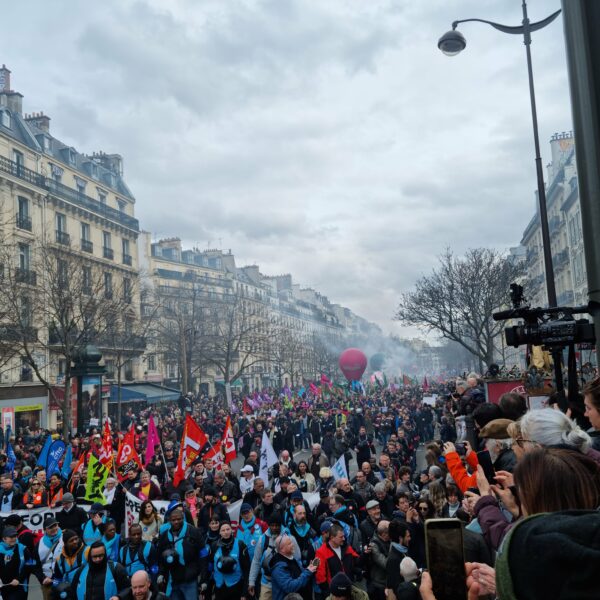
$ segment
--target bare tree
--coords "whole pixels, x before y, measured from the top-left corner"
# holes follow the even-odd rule
[[[103,335],[114,316],[125,311],[122,288],[123,283],[114,271],[104,270],[101,265],[80,253],[73,251],[65,244],[56,244],[38,240],[30,244],[3,244],[0,249],[0,263],[5,266],[0,291],[0,304],[3,308],[3,326],[10,331],[14,351],[48,391],[51,401],[59,407],[63,416],[63,434],[67,435],[72,426],[71,393],[73,377],[73,363],[86,345],[95,342]],[[57,393],[56,364],[57,359],[64,359],[62,393]]]
[[[282,377],[286,372],[290,377],[290,382],[292,386],[296,385],[300,379],[306,372],[307,341],[296,331],[287,327],[279,326],[273,329],[270,337],[269,352],[269,361],[276,366],[279,373],[279,384],[282,385]]]
[[[523,268],[521,264],[511,261],[498,251],[482,248],[468,250],[464,257],[458,258],[448,249],[439,259],[439,267],[430,274],[418,280],[414,291],[402,294],[395,319],[406,325],[417,326],[429,331],[436,331],[445,338],[457,342],[479,360],[481,370],[493,362],[495,339],[504,327],[504,323],[492,320],[492,312],[509,303],[509,285],[522,274]]]

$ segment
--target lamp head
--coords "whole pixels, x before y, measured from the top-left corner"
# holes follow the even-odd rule
[[[455,29],[452,29],[444,34],[438,41],[438,47],[446,56],[455,56],[466,48],[466,39],[460,32]]]

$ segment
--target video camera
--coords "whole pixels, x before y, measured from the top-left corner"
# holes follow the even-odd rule
[[[527,344],[549,347],[565,347],[573,344],[584,343],[595,343],[595,336],[593,324],[587,319],[575,319],[574,315],[589,313],[588,306],[570,307],[532,308],[520,305],[524,302],[522,286],[514,283],[510,285],[513,309],[493,313],[494,320],[523,319],[523,323],[505,329],[506,345],[516,347]]]

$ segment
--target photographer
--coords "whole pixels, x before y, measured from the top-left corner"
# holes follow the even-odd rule
[[[184,521],[183,512],[179,509],[174,509],[169,516],[169,523],[163,530],[159,537],[157,548],[159,557],[159,573],[158,584],[175,600],[184,600],[198,597],[198,578],[200,566],[198,558],[202,544],[200,532],[197,528]]]

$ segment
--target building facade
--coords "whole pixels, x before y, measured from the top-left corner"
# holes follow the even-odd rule
[[[0,404],[8,422],[18,426],[56,424],[58,408],[48,404],[48,386],[40,385],[40,377],[59,387],[66,369],[57,322],[43,308],[38,300],[43,297],[50,310],[60,311],[60,301],[66,302],[67,291],[77,285],[81,304],[92,319],[93,299],[86,306],[83,298],[96,296],[108,302],[118,293],[124,310],[134,321],[138,315],[137,279],[138,275],[137,240],[140,225],[134,215],[135,199],[124,180],[122,158],[118,155],[99,152],[87,155],[60,141],[51,133],[50,118],[42,113],[23,114],[23,95],[11,89],[11,72],[3,65],[0,72],[0,243],[2,251],[3,301],[7,307],[12,296],[20,305],[19,312],[0,311],[0,340],[3,356],[0,366]],[[105,318],[103,324],[90,322],[89,341],[97,345],[104,355],[109,377],[114,377],[113,348]],[[135,379],[144,342],[139,341],[136,347],[116,349],[116,353],[128,358],[122,362],[123,375]],[[31,322],[32,344],[26,352],[16,347],[17,326],[22,328],[25,319]]]

